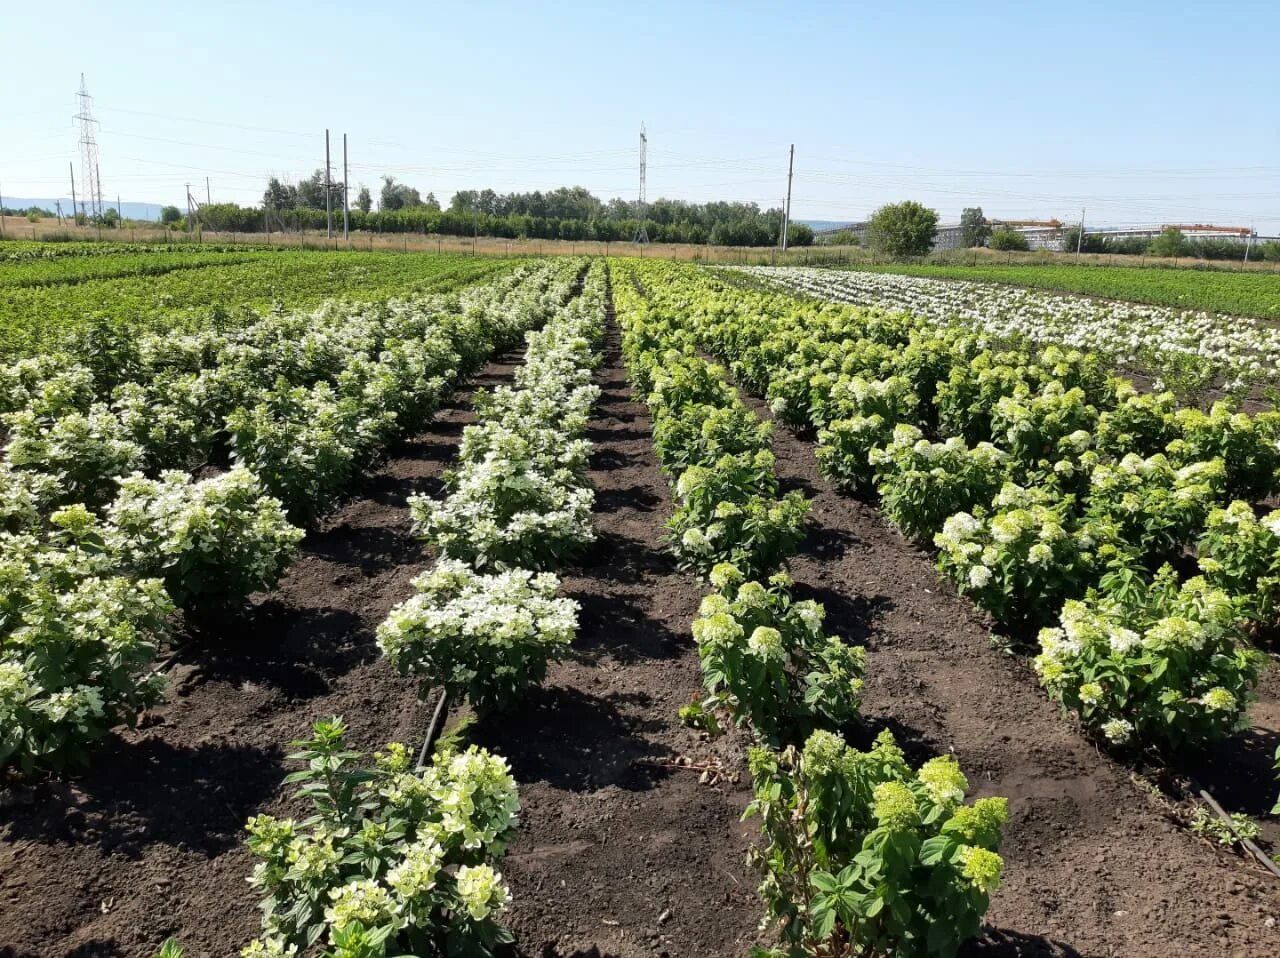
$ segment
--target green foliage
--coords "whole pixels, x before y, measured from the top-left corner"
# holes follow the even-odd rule
[[[737,725],[748,725],[765,740],[776,743],[804,736],[816,728],[842,729],[858,719],[866,652],[823,632],[824,607],[813,601],[795,601],[788,591],[792,581],[783,573],[773,575],[767,583],[745,581],[739,569],[724,563],[713,568],[711,579],[718,591],[705,598],[691,629],[698,646],[704,681],[711,697],[706,704],[724,707]]]
[[[560,581],[552,573],[536,573],[521,569],[490,575],[478,574],[462,562],[445,558],[413,581],[415,595],[394,608],[377,630],[378,645],[402,674],[420,675],[424,695],[430,688],[443,686],[455,700],[465,697],[477,710],[506,707],[530,687],[544,681],[549,661],[557,658],[576,636],[578,605],[573,600],[555,597]]]
[[[160,215],[160,222],[166,226],[173,226],[180,222],[182,218],[182,212],[175,206],[169,205],[162,207]]]
[[[260,814],[247,822],[248,848],[259,860],[249,882],[266,894],[262,907],[264,936],[240,951],[243,958],[285,958],[305,951],[327,958],[388,958],[412,954],[424,958],[486,958],[513,940],[498,921],[510,899],[509,891],[495,865],[513,836],[519,804],[516,787],[504,760],[474,746],[462,753],[438,753],[427,768],[412,769],[410,752],[402,745],[392,744],[368,767],[360,753],[346,749],[344,722],[335,718],[315,723],[311,740],[293,743],[291,759],[306,766],[284,780],[296,786],[295,797],[310,803],[313,814],[302,822]]]
[[[966,208],[962,211],[960,219],[962,247],[969,248],[983,246],[991,235],[991,229],[980,206],[974,208]]]
[[[914,201],[904,201],[899,203],[882,206],[872,214],[869,224],[872,245],[878,250],[893,257],[920,256],[931,251],[937,231],[938,213]]]
[[[814,732],[801,751],[792,747],[780,754],[756,748],[751,756],[755,798],[747,814],[761,816],[764,846],[753,850],[753,859],[766,875],[760,890],[783,945],[767,954],[784,958],[823,958],[852,955],[951,956],[980,930],[981,919],[1002,878],[1003,862],[997,852],[1008,813],[1004,798],[984,798],[967,807],[963,800],[968,784],[956,761],[948,756],[933,759],[912,771],[889,731],[882,732],[869,752],[856,751],[831,732]]]
[[[1280,622],[1280,509],[1259,519],[1248,502],[1233,501],[1225,508],[1216,508],[1210,512],[1197,550],[1199,566],[1209,583],[1235,596],[1243,614],[1253,622],[1266,626]]]
[[[1131,571],[1119,570],[1103,578],[1101,588],[1084,599],[1065,602],[1058,627],[1040,632],[1041,653],[1033,663],[1046,690],[1091,729],[1116,745],[1151,745],[1171,751],[1218,739],[1233,731],[1243,716],[1266,658],[1242,641],[1235,607],[1227,595],[1197,576],[1180,585],[1173,569],[1165,565],[1148,584]]]
[[[1190,245],[1184,234],[1180,230],[1171,227],[1164,230],[1151,243],[1148,249],[1150,255],[1162,257],[1175,257],[1187,255],[1190,251]]]
[[[989,240],[989,245],[991,249],[999,251],[1030,251],[1030,244],[1026,236],[1018,230],[1010,228],[1000,228],[991,233]]]

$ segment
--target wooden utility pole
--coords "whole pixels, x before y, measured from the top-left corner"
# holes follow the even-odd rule
[[[784,217],[782,235],[781,249],[785,252],[788,246],[791,198],[794,161],[794,144],[791,144],[790,151],[787,194],[784,212]]]

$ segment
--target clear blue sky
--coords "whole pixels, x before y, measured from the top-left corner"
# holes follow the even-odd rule
[[[1090,223],[1220,222],[1280,235],[1280,105],[1276,72],[1280,2],[1247,0],[1229,5],[1131,2],[1025,3],[641,3],[323,2],[49,2],[7,3],[0,61],[0,187],[7,196],[66,196],[68,160],[78,157],[72,118],[81,70],[96,101],[104,193],[128,200],[183,204],[184,184],[211,178],[213,199],[257,202],[268,173],[298,178],[323,164],[323,127],[331,127],[339,166],[342,131],[351,137],[352,181],[375,186],[386,172],[446,201],[457,188],[531,189],[580,184],[601,195],[635,197],[639,124],[649,125],[649,197],[741,199],[777,206],[785,192],[787,146],[796,143],[795,217],[854,220],[887,200],[919,198],[953,220],[964,205],[981,204],[989,215],[1076,218],[1083,204]]]

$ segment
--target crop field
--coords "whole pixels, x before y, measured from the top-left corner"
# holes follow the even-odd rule
[[[683,956],[1274,955],[1280,952],[1280,880],[1261,863],[1280,840],[1280,687],[1274,663],[1280,612],[1280,414],[1259,398],[1276,382],[1280,343],[1269,325],[1193,311],[870,272],[698,265],[647,258],[570,256],[520,260],[430,254],[67,247],[0,246],[0,578],[0,956],[287,956]]]
[[[1147,267],[1103,266],[1083,268],[1074,265],[984,264],[972,266],[924,265],[904,264],[880,266],[861,266],[857,268],[928,278],[1000,283],[1167,307],[1179,310],[1211,312],[1275,320],[1280,319],[1280,274],[1273,272],[1247,272]]]
[[[511,261],[453,255],[309,252],[185,251],[176,254],[156,246],[145,252],[0,260],[0,356],[29,355],[55,348],[102,327],[136,334],[160,329],[193,332],[214,317],[229,318],[238,307],[309,306],[336,295],[372,300],[394,295],[448,290],[513,266]]]

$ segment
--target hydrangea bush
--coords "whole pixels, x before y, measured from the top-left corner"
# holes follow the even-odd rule
[[[442,685],[452,697],[465,697],[478,709],[506,706],[530,686],[544,681],[549,661],[558,657],[576,636],[578,605],[571,599],[555,597],[559,583],[554,574],[515,570],[489,575],[477,573],[462,561],[445,559],[414,580],[415,595],[394,608],[377,630],[377,643],[401,673],[420,676],[424,690]]]
[[[1222,738],[1240,724],[1266,658],[1243,642],[1234,602],[1199,576],[1180,584],[1172,567],[1164,566],[1149,583],[1118,597],[1102,591],[1064,604],[1058,626],[1040,632],[1040,652],[1033,664],[1048,694],[1081,719],[1086,727],[1114,744],[1176,749]]]
[[[1241,501],[1235,501],[1225,508],[1211,510],[1199,546],[1199,566],[1209,583],[1237,597],[1243,614],[1257,624],[1274,625],[1280,612],[1280,510],[1273,511],[1261,518],[1257,517],[1252,507]]]
[[[742,573],[732,565],[720,564],[710,574],[717,591],[704,599],[691,629],[698,648],[704,681],[711,698],[707,704],[725,707],[736,724],[749,724],[762,738],[773,742],[804,735],[816,727],[840,729],[858,719],[865,666],[865,650],[824,632],[825,608],[813,601],[795,601],[788,591],[792,581],[784,573],[774,574],[767,583],[745,581]]]
[[[869,752],[857,751],[831,732],[817,731],[800,750],[792,747],[780,753],[755,748],[750,756],[755,798],[747,814],[761,817],[763,842],[751,855],[765,876],[760,891],[782,945],[765,953],[780,958],[858,954],[953,956],[964,942],[979,933],[981,920],[1002,878],[1003,863],[998,850],[1008,814],[1004,798],[986,798],[964,805],[968,782],[951,756],[931,759],[917,770],[911,769],[888,731],[882,732]]]
[[[266,895],[262,905],[264,936],[241,950],[242,958],[280,958],[318,951],[327,958],[355,958],[487,956],[513,940],[500,921],[511,895],[496,866],[515,830],[520,801],[506,761],[474,746],[463,752],[439,752],[426,768],[413,769],[407,748],[393,743],[367,768],[360,753],[346,750],[341,718],[316,723],[311,740],[295,743],[292,758],[306,766],[286,779],[314,811],[305,821],[262,814],[249,820],[247,845],[258,860],[249,882]]]

